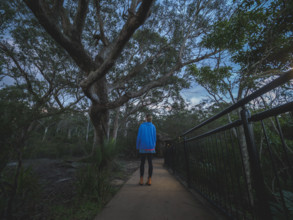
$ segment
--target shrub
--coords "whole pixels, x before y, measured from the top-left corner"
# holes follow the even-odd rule
[[[0,181],[0,215],[3,219],[12,213],[12,219],[32,219],[31,213],[35,213],[37,201],[39,200],[40,192],[40,186],[37,179],[33,173],[31,168],[21,168],[20,173],[17,180],[17,189],[14,188],[14,182],[15,170],[8,169],[1,174]],[[12,199],[10,214],[8,209],[9,203]]]

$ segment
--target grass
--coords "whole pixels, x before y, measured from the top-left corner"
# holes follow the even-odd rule
[[[78,220],[93,219],[102,209],[113,196],[117,193],[121,186],[115,186],[111,185],[111,180],[118,179],[126,180],[130,174],[128,170],[123,169],[124,163],[118,163],[116,159],[119,153],[117,146],[113,141],[106,142],[103,153],[98,149],[92,157],[87,160],[80,163],[79,167],[75,169],[74,174],[69,175],[69,170],[74,168],[65,163],[62,163],[62,159],[84,155],[91,150],[91,144],[72,138],[71,140],[49,139],[43,142],[40,138],[32,138],[28,142],[24,150],[24,158],[29,160],[34,168],[39,168],[36,176],[34,170],[29,169],[20,176],[19,181],[18,195],[15,202],[14,216],[18,219],[35,219]],[[1,172],[0,179],[0,218],[4,215],[4,211],[7,207],[5,193],[9,191],[9,187],[4,192],[2,189],[5,181],[12,182],[12,178],[7,178],[14,173],[10,170],[6,170],[8,173]],[[62,178],[61,173],[65,177],[72,180],[56,184],[56,182]],[[54,158],[54,160],[34,160],[34,158]],[[26,204],[24,206],[19,204]]]
[[[92,220],[102,208],[103,207],[101,204],[97,204],[97,202],[86,199],[81,200],[77,198],[76,198],[69,204],[60,204],[51,206],[52,214],[51,216],[48,216],[48,219],[63,220],[85,220],[89,219]]]
[[[111,186],[109,181],[109,177],[113,178],[117,177],[120,178],[123,174],[119,171],[109,172],[105,172],[100,175],[96,175],[92,172],[92,168],[85,167],[90,172],[84,172],[84,168],[79,171],[84,174],[83,177],[86,176],[87,179],[80,183],[80,176],[77,185],[77,193],[73,199],[70,202],[57,204],[53,204],[49,209],[52,210],[51,214],[47,219],[66,220],[81,220],[94,219],[95,217],[102,209],[113,196],[117,193],[120,188],[115,187]],[[88,185],[87,184],[89,180],[94,181]],[[94,178],[98,178],[95,181]]]

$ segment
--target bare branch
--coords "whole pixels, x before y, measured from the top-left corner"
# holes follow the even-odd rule
[[[33,89],[31,82],[28,75],[21,66],[17,59],[16,59],[14,54],[12,50],[8,49],[7,46],[2,43],[0,43],[0,49],[7,54],[7,56],[11,58],[13,62],[16,66],[17,68],[20,72],[24,79],[25,79],[28,91],[35,97],[36,97],[38,101],[39,97],[38,96]]]
[[[158,57],[163,49],[161,49],[156,55],[152,56],[147,59],[142,63],[138,64],[133,68],[132,69],[125,77],[119,79],[118,82],[114,83],[112,86],[108,86],[112,89],[122,88],[124,84],[128,82],[128,81],[139,73],[150,63],[156,58]]]
[[[186,42],[189,37],[190,37],[191,31],[193,27],[193,25],[198,17],[199,14],[202,9],[204,8],[203,5],[201,7],[200,4],[202,2],[198,1],[197,3],[197,7],[195,8],[197,8],[192,21],[189,25],[188,29],[184,38],[182,44],[180,48],[179,56],[179,60],[183,59],[182,58],[183,51],[185,50]]]
[[[109,45],[109,41],[105,35],[104,30],[104,25],[103,21],[101,17],[101,13],[100,8],[101,10],[100,1],[101,0],[98,0],[94,1],[96,9],[96,12],[99,24],[100,34],[96,37],[99,37],[102,41],[104,45],[104,46],[108,46]]]
[[[39,65],[34,63],[35,67],[36,66],[40,73],[45,79],[49,84],[49,87],[47,91],[43,96],[41,99],[47,99],[51,94],[54,89],[54,84],[51,79],[47,76],[48,75],[44,73],[42,69]],[[55,77],[55,74],[54,75]]]
[[[55,100],[61,109],[64,109],[64,107],[60,100],[57,93],[56,95],[55,93],[54,98]]]
[[[220,95],[211,91],[208,86],[202,85],[206,90],[211,97],[212,95],[212,99],[218,104],[220,104],[222,102],[227,103]]]
[[[194,59],[187,61],[183,63],[182,62],[182,66],[186,66],[190,64],[192,64],[201,60],[203,60],[212,56],[218,53],[219,52],[221,51],[216,50],[215,51],[208,53],[200,57],[198,57]]]

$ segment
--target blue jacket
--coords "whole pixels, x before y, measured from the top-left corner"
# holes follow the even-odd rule
[[[138,132],[136,144],[136,148],[140,150],[138,151],[141,153],[155,153],[156,139],[156,129],[154,125],[150,122],[145,122],[140,125]]]

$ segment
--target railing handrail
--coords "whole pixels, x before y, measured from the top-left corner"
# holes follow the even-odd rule
[[[248,96],[240,100],[234,104],[230,106],[214,116],[208,119],[196,126],[190,129],[181,135],[179,136],[181,137],[185,136],[191,132],[200,128],[204,126],[226,114],[240,107],[244,106],[244,105],[267,92],[268,92],[277,87],[284,84],[290,80],[293,79],[293,69],[289,70],[290,71],[285,72],[279,77],[268,84],[262,87],[254,92]]]

